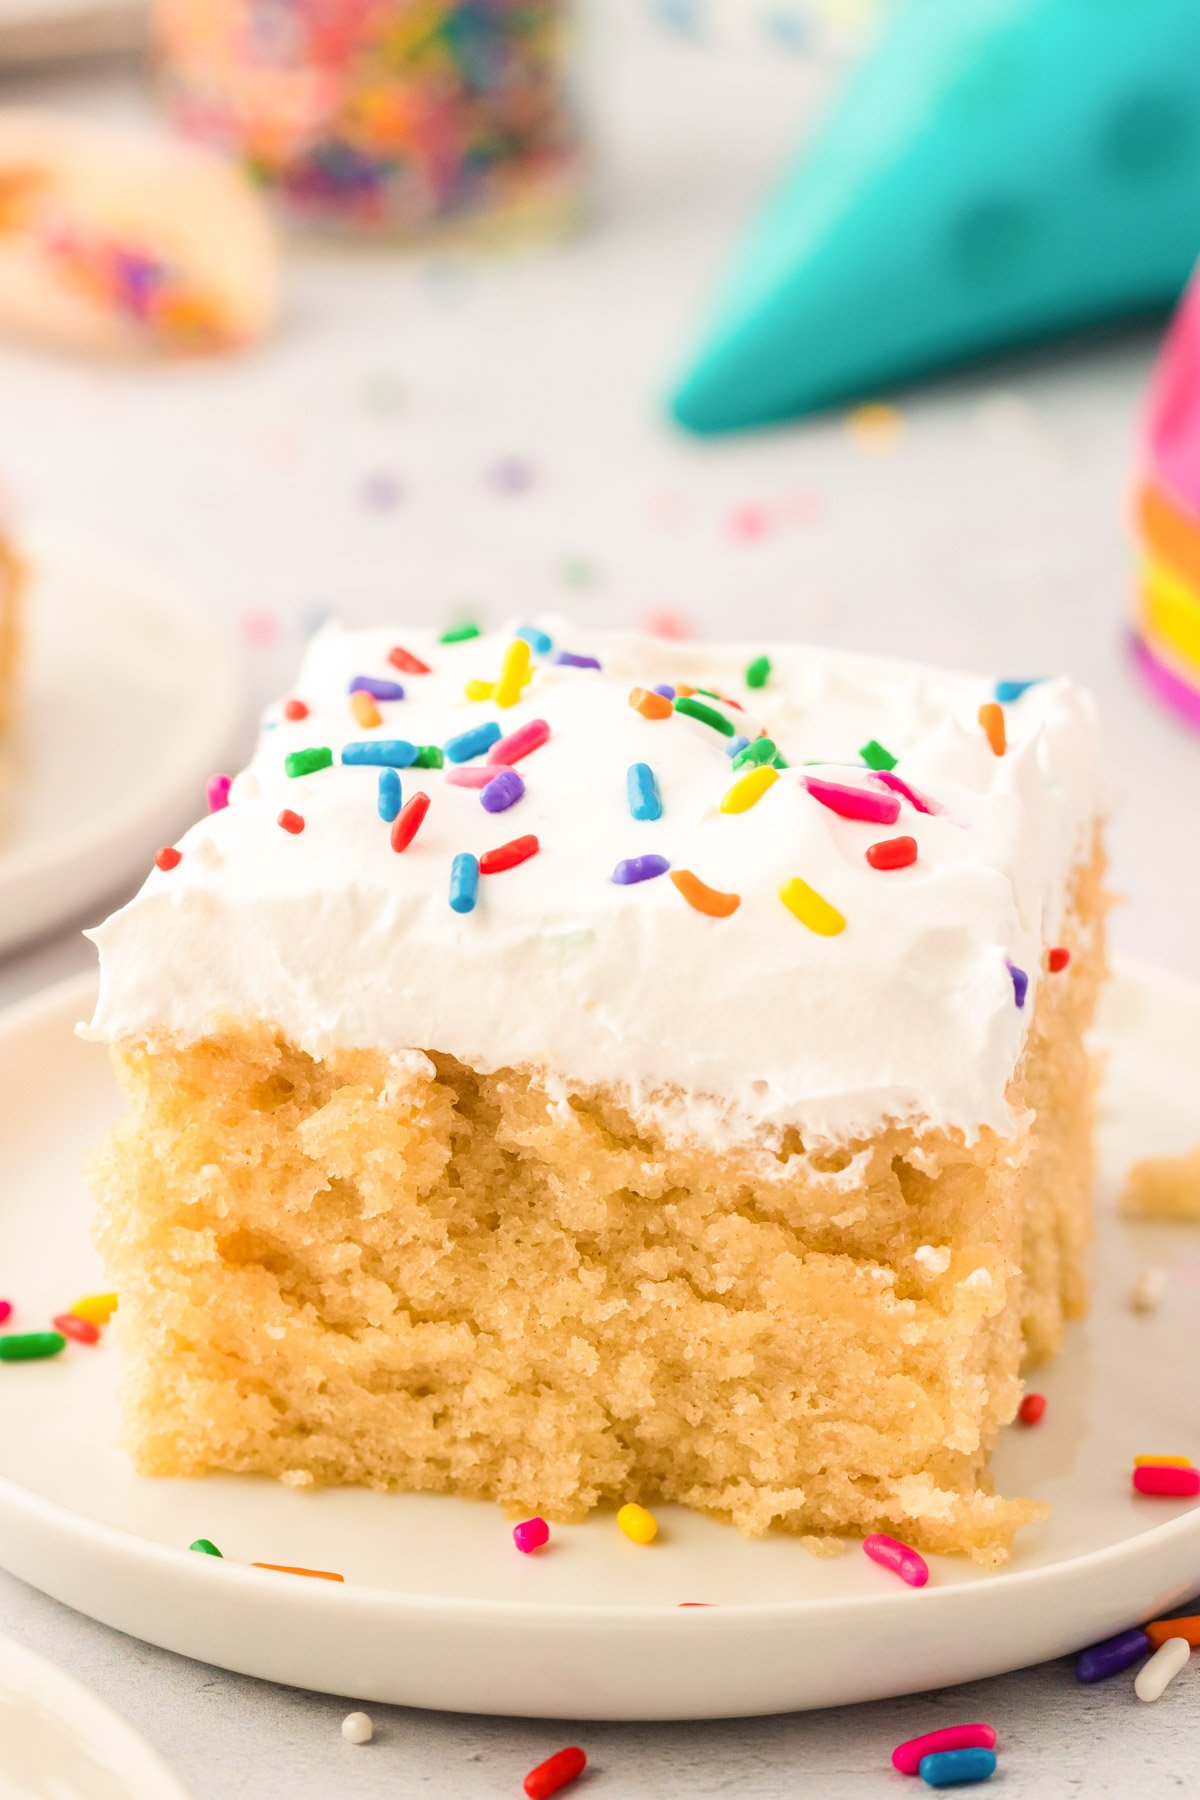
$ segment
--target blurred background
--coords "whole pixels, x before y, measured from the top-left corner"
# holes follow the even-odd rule
[[[860,236],[877,248],[882,281],[838,238],[832,263],[868,290],[848,296],[839,397],[813,413],[783,384],[777,419],[687,430],[680,388],[747,289],[779,291],[794,310],[796,355],[821,360],[794,263],[825,268],[812,244],[916,143],[938,169],[956,166],[954,81],[1004,77],[1005,30],[1056,74],[1081,8],[1064,0],[981,5],[996,42],[933,41],[880,53],[886,6],[607,0],[579,9],[565,38],[561,6],[529,6],[508,86],[536,67],[499,135],[480,149],[421,111],[420,48],[471,8],[392,5],[393,61],[416,57],[412,91],[350,95],[366,138],[306,164],[296,142],[369,5],[164,0],[155,53],[143,0],[0,0],[0,121],[34,110],[61,123],[137,134],[141,158],[111,182],[159,184],[137,219],[173,267],[194,265],[245,308],[241,342],[210,346],[194,291],[184,295],[182,328],[141,316],[120,342],[76,319],[54,338],[49,308],[12,302],[4,244],[32,215],[2,203],[49,151],[0,148],[0,469],[16,533],[67,532],[161,570],[224,629],[246,679],[230,761],[247,746],[254,708],[287,685],[304,640],[323,619],[493,622],[560,611],[583,621],[763,642],[776,635],[978,668],[1006,678],[1070,671],[1102,697],[1114,779],[1117,884],[1133,897],[1116,919],[1116,939],[1200,974],[1200,953],[1179,895],[1195,887],[1197,858],[1174,801],[1197,761],[1195,738],[1131,673],[1126,633],[1138,581],[1130,528],[1145,391],[1170,304],[1200,243],[1200,159],[1192,185],[1195,244],[1182,259],[1177,236],[1143,291],[1108,290],[1096,269],[1096,306],[1050,298],[984,320],[977,345],[940,319],[940,339],[879,356],[864,355],[861,392],[843,365],[898,322],[905,288],[938,304],[938,273],[899,268],[920,227],[921,166],[895,205],[882,188]],[[171,185],[178,123],[248,161],[282,243],[276,304],[269,240],[257,241],[241,189],[192,203]],[[1015,220],[981,193],[961,243],[981,292],[999,291]],[[361,146],[398,129],[429,136],[432,185],[381,191]],[[57,266],[98,313],[123,305],[79,261],[79,223]],[[86,958],[66,941],[6,971],[6,994]],[[805,159],[832,112],[837,135],[815,203]],[[1088,197],[1065,162],[1041,177],[1077,211]],[[61,154],[101,170],[107,139],[84,137]],[[866,124],[837,118],[872,65]],[[884,65],[907,71],[896,108],[877,89]],[[1047,118],[1048,144],[1071,136],[1062,111]],[[1165,35],[1156,60],[1179,62]]]

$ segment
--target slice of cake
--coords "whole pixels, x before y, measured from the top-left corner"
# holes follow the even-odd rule
[[[1021,1359],[1050,1354],[1085,1301],[1093,1089],[1084,1038],[1104,969],[1100,782],[1092,703],[1067,680],[1011,684],[798,646],[717,648],[555,628],[443,641],[424,631],[326,631],[312,643],[292,696],[270,710],[251,766],[97,933],[102,986],[91,1035],[111,1044],[130,1109],[95,1159],[100,1241],[120,1302],[125,1440],[141,1472],[258,1471],[295,1483],[353,1483],[481,1496],[562,1521],[628,1498],[682,1501],[752,1532],[896,1533],[922,1546],[997,1561],[1038,1506],[989,1491],[987,1456],[1019,1401]]]

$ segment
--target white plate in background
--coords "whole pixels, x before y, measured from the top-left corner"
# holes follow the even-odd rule
[[[220,629],[179,597],[168,579],[87,543],[36,532],[21,548],[31,570],[24,601],[25,641],[14,727],[0,745],[0,954],[92,909],[100,917],[100,901],[135,883],[159,846],[172,840],[203,811],[205,778],[220,766],[234,739],[240,714],[241,688],[234,654]]]
[[[1101,1038],[1109,1055],[1101,1143],[1100,1243],[1092,1315],[1036,1382],[1050,1402],[1041,1426],[1006,1431],[995,1461],[998,1487],[1050,1500],[1053,1517],[1023,1532],[1011,1563],[990,1575],[959,1559],[932,1557],[930,1587],[913,1592],[851,1548],[840,1559],[817,1560],[786,1536],[753,1541],[680,1508],[662,1507],[660,1539],[648,1550],[623,1539],[609,1513],[554,1531],[550,1551],[521,1557],[499,1508],[451,1499],[342,1490],[303,1492],[254,1478],[140,1479],[115,1445],[114,1345],[70,1346],[57,1360],[0,1367],[0,1564],[58,1599],[134,1636],[225,1668],[346,1697],[450,1710],[564,1718],[659,1719],[752,1715],[860,1701],[955,1684],[1061,1655],[1184,1602],[1200,1583],[1200,1505],[1142,1499],[1131,1492],[1132,1457],[1144,1452],[1197,1454],[1195,1372],[1200,1365],[1200,1232],[1118,1221],[1113,1198],[1133,1157],[1183,1148],[1199,1135],[1200,988],[1144,968],[1126,967],[1112,984]],[[77,979],[0,1018],[0,1268],[17,1329],[35,1329],[99,1280],[79,1159],[119,1109],[104,1053],[71,1035],[95,990]],[[1171,1274],[1161,1311],[1147,1318],[1130,1312],[1128,1288],[1143,1262],[1163,1263]],[[250,1569],[252,1560],[339,1571],[343,1585]],[[200,1535],[217,1542],[224,1562],[186,1549]]]
[[[7,1637],[0,1637],[0,1797],[4,1800],[188,1800],[184,1789],[149,1745],[123,1719],[86,1688],[51,1663]]]

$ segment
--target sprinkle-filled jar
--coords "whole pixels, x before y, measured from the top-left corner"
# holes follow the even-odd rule
[[[416,237],[446,226],[469,225],[502,235],[557,228],[572,218],[579,164],[577,132],[569,87],[572,0],[155,0],[155,41],[165,97],[176,122],[189,134],[240,159],[296,221],[306,226],[381,236]]]

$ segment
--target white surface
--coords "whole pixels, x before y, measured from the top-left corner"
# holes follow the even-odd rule
[[[95,907],[119,884],[144,869],[149,854],[203,807],[204,783],[230,745],[239,712],[240,689],[223,632],[176,597],[173,582],[80,541],[45,534],[29,540],[28,635],[18,717],[2,751],[5,778],[0,789],[0,952],[57,926],[83,909]]]
[[[592,657],[595,668],[559,666],[545,654],[510,707],[465,698],[468,680],[498,676],[512,637],[502,630],[452,646],[411,625],[317,635],[290,690],[309,710],[298,722],[271,705],[251,764],[232,784],[229,805],[185,833],[175,869],[151,871],[137,897],[96,931],[102,986],[92,1029],[105,1041],[163,1036],[195,1043],[218,1017],[268,1019],[310,1056],[354,1046],[397,1054],[433,1074],[419,1046],[434,1046],[476,1071],[534,1068],[554,1097],[614,1085],[631,1115],[672,1139],[740,1150],[757,1141],[760,1178],[778,1178],[781,1134],[794,1127],[808,1144],[869,1138],[888,1123],[1013,1134],[1009,1095],[1075,868],[1091,860],[1096,824],[1108,804],[1093,703],[1066,679],[1039,682],[1006,710],[1008,754],[994,755],[977,720],[995,685],[985,678],[789,644],[769,644],[771,678],[755,691],[744,680],[756,644],[684,644],[544,619],[560,651]],[[517,734],[539,720],[549,740],[519,762],[520,800],[498,815],[454,779],[472,769],[403,770],[402,792],[431,802],[419,835],[399,858],[378,815],[378,768],[342,762],[387,740],[451,746],[464,733]],[[478,883],[477,905],[465,916],[446,903],[453,858],[484,853],[521,833],[541,847],[522,867]],[[735,782],[727,747],[763,728],[789,763],[748,811],[722,811]],[[731,697],[710,707],[730,736],[684,714],[649,721],[628,704],[631,688],[679,683]],[[846,928],[831,936],[802,927],[779,896],[797,875],[839,913]],[[911,834],[920,854],[913,868],[881,874],[867,864],[867,846],[892,832]],[[715,920],[687,905],[673,881],[685,870],[736,900],[730,917]],[[355,724],[347,694],[361,676],[401,687],[366,728]],[[650,764],[662,794],[658,820],[631,819],[626,772]],[[875,803],[875,822],[839,817],[816,797],[818,779]],[[625,885],[614,878],[622,861],[656,852],[670,876]],[[335,764],[301,779],[287,775],[288,758],[319,745]],[[859,749],[875,736],[899,759],[894,773],[869,773]],[[398,640],[427,670],[398,682],[388,656]],[[804,1032],[777,999],[781,989],[803,995]],[[278,828],[281,805],[304,816],[300,834]],[[1026,974],[1028,992],[1014,1005],[1013,965]]]
[[[633,622],[648,607],[675,606],[710,634],[783,634],[982,667],[1067,669],[1097,691],[1124,803],[1114,828],[1117,938],[1127,946],[1200,975],[1193,897],[1200,886],[1200,838],[1179,808],[1200,774],[1200,744],[1154,709],[1128,677],[1119,639],[1129,596],[1124,510],[1135,411],[1156,335],[1153,329],[1045,351],[905,394],[906,433],[893,456],[864,458],[836,420],[701,446],[676,438],[655,406],[734,230],[793,142],[812,89],[806,68],[787,56],[754,59],[628,32],[607,51],[597,221],[577,243],[484,269],[458,260],[308,256],[290,263],[286,330],[252,360],[121,374],[0,350],[0,467],[35,513],[64,518],[181,569],[228,622],[263,611],[275,641],[245,645],[255,692],[262,701],[288,682],[315,615],[336,600],[351,622],[407,611],[433,621],[478,604],[494,619],[552,603],[607,622]],[[225,1674],[122,1638],[0,1574],[0,1599],[10,1631],[76,1671],[133,1718],[207,1800],[285,1791],[291,1800],[510,1797],[531,1764],[573,1739],[588,1748],[596,1800],[791,1799],[884,1800],[898,1791],[889,1751],[903,1737],[966,1717],[991,1719],[1001,1733],[1008,1800],[1177,1795],[1194,1768],[1200,1689],[1187,1670],[1155,1707],[1140,1706],[1122,1680],[1082,1691],[1064,1661],[943,1694],[824,1713],[707,1725],[553,1726],[372,1708],[377,1740],[364,1750],[339,1737],[346,1704]],[[142,112],[136,82],[86,80],[6,90],[125,120]],[[0,967],[0,996],[11,1000],[94,959],[74,934]],[[494,457],[527,455],[536,479],[525,495],[499,498],[484,479]],[[770,509],[773,529],[748,543],[729,535],[731,514],[751,502]],[[392,511],[365,510],[361,486],[374,473],[392,476],[404,491]],[[590,587],[562,581],[572,557],[590,559]],[[622,19],[628,0],[604,0],[605,16]]]
[[[438,1709],[598,1718],[701,1718],[836,1705],[978,1677],[1076,1649],[1183,1601],[1200,1563],[1200,1505],[1150,1501],[1132,1494],[1129,1476],[1135,1453],[1191,1449],[1195,1428],[1194,1373],[1200,1353],[1200,1310],[1177,1272],[1191,1248],[1187,1229],[1132,1228],[1115,1220],[1113,1200],[1131,1160],[1193,1132],[1200,989],[1136,967],[1116,980],[1109,999],[1101,1161],[1101,1254],[1091,1316],[1038,1384],[1050,1401],[1042,1427],[1007,1431],[995,1463],[999,1488],[1049,1500],[1053,1516],[1023,1533],[1011,1563],[990,1575],[959,1559],[931,1558],[931,1586],[914,1593],[851,1548],[842,1558],[821,1561],[781,1535],[753,1541],[680,1508],[663,1508],[653,1551],[628,1543],[607,1514],[554,1531],[548,1552],[522,1558],[500,1509],[446,1498],[337,1490],[309,1493],[250,1478],[157,1481],[136,1477],[115,1444],[114,1346],[72,1347],[51,1362],[7,1365],[0,1386],[0,1563],[105,1623],[206,1661],[301,1687]],[[0,1266],[30,1330],[102,1279],[86,1235],[90,1208],[78,1165],[118,1098],[103,1052],[72,1036],[93,995],[89,981],[68,983],[0,1020]],[[1177,1274],[1152,1321],[1131,1313],[1129,1261],[1155,1260]],[[338,1571],[339,1585],[250,1569],[253,1560]],[[186,1549],[200,1535],[219,1545],[222,1562]]]
[[[188,1800],[183,1789],[156,1754],[117,1714],[57,1667],[6,1636],[0,1639],[0,1800]]]

